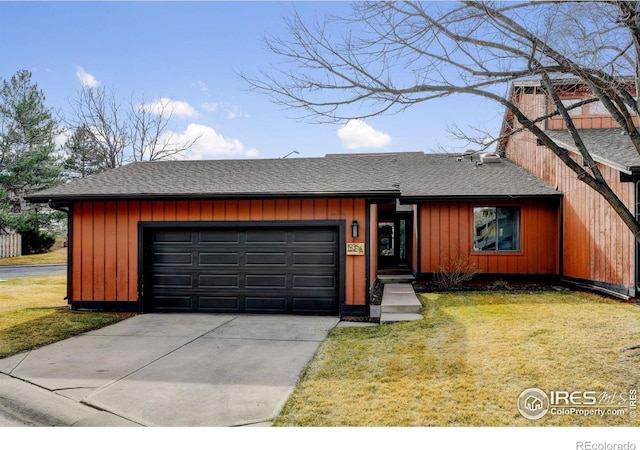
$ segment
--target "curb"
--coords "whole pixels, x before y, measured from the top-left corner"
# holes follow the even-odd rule
[[[0,415],[6,415],[10,417],[11,421],[24,426],[59,427],[84,426],[89,427],[122,427],[139,426],[141,425],[106,411],[100,410],[74,401],[68,398],[45,389],[2,373],[0,373]]]

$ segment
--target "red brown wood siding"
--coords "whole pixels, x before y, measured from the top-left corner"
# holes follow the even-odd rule
[[[606,201],[592,189],[578,179],[575,173],[569,169],[546,147],[536,145],[536,139],[529,133],[519,133],[511,138],[506,149],[507,158],[539,177],[563,193],[563,276],[633,287],[634,283],[634,252],[635,242],[631,233]],[[634,211],[634,184],[620,182],[620,175],[618,171],[602,164],[597,164],[606,180],[627,206]]]
[[[445,265],[462,255],[482,273],[489,274],[514,274],[559,275],[559,214],[557,200],[525,199],[517,202],[483,201],[439,201],[420,203],[420,264],[419,271],[425,273],[433,273],[438,272],[440,264]],[[473,252],[473,208],[483,206],[520,206],[521,236],[521,250],[517,252]]]
[[[357,238],[351,238],[351,221],[356,220],[361,224],[366,224],[365,203],[364,199],[311,199],[307,200],[195,200],[173,201],[110,201],[78,202],[73,204],[72,209],[71,301],[85,301],[98,302],[120,301],[135,302],[138,298],[138,221],[244,221],[345,220],[346,242],[365,243],[365,232]],[[362,256],[347,256],[345,264],[345,304],[350,305],[366,305],[366,258]]]

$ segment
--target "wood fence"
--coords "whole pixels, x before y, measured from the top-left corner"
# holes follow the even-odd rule
[[[21,234],[5,234],[0,236],[0,258],[3,258],[17,256],[21,256]]]

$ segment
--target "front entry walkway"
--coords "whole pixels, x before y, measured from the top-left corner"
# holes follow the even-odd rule
[[[390,283],[384,285],[381,307],[380,323],[390,323],[404,321],[420,320],[424,317],[420,313],[422,305],[410,283]]]

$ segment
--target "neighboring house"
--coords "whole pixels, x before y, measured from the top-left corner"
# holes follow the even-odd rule
[[[132,164],[31,195],[29,200],[69,212],[69,272],[68,301],[74,309],[154,311],[164,310],[328,314],[368,316],[371,290],[379,274],[407,273],[426,279],[461,256],[482,273],[502,277],[558,277],[561,273],[561,193],[512,162],[490,156],[411,153],[331,155],[319,158],[142,162]]]
[[[563,193],[561,214],[562,220],[560,274],[564,280],[606,292],[624,298],[637,297],[640,280],[639,248],[632,234],[606,201],[597,193],[584,183],[546,147],[540,144],[531,132],[519,132],[502,141],[499,153]],[[571,111],[572,120],[580,130],[580,136],[589,150],[606,180],[631,211],[638,217],[640,169],[640,156],[600,102],[593,102]],[[513,84],[509,98],[531,117],[539,117],[555,109],[538,81],[529,81]],[[582,160],[561,118],[557,117],[545,121],[543,125],[553,140],[574,153],[576,162]],[[554,85],[564,103],[569,104],[592,97],[589,91],[574,80],[557,80]],[[511,115],[507,114],[505,123],[512,129],[518,129],[518,124]]]

